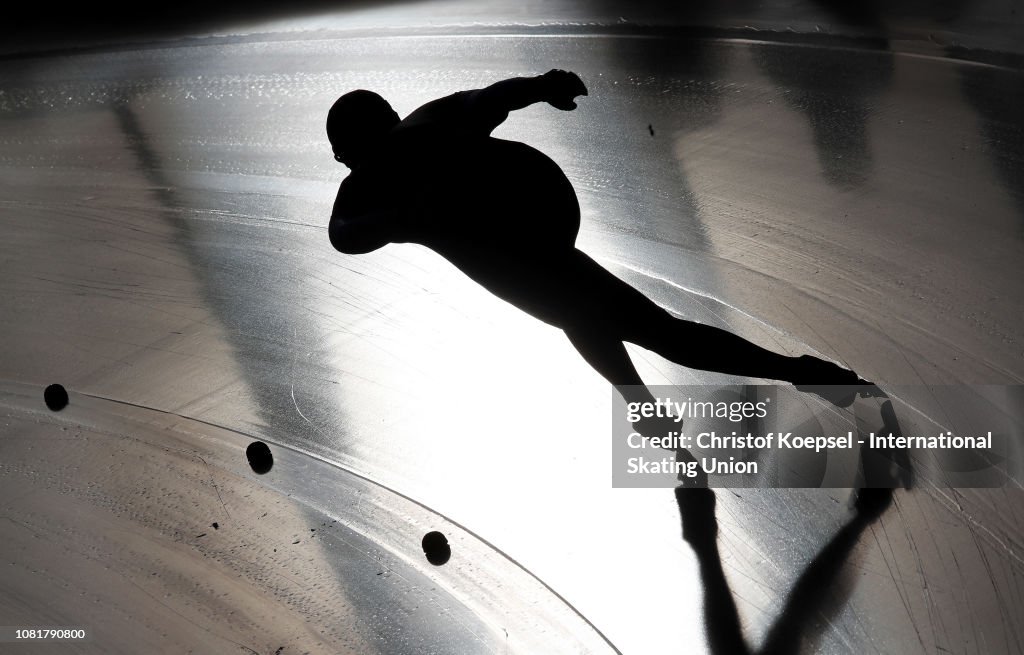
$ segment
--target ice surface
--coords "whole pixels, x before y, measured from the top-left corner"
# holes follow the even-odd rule
[[[0,586],[0,624],[93,621],[102,652],[131,651],[131,642],[108,626],[126,624],[156,649],[220,652],[217,640],[259,635],[261,652],[288,643],[338,650],[343,634],[359,634],[354,652],[426,652],[385,635],[430,635],[437,625],[389,605],[387,630],[373,615],[374,603],[393,603],[363,579],[357,595],[332,549],[277,559],[265,547],[311,517],[291,509],[273,530],[251,533],[208,562],[194,539],[212,520],[189,508],[190,485],[207,483],[184,449],[180,466],[161,467],[157,436],[148,437],[138,498],[123,489],[141,479],[114,471],[139,445],[133,429],[79,430],[75,394],[144,408],[240,433],[235,486],[209,507],[255,522],[259,506],[277,506],[306,479],[299,465],[280,486],[261,486],[247,467],[243,447],[255,438],[322,457],[420,504],[487,541],[481,553],[504,552],[560,596],[497,594],[516,613],[540,597],[554,614],[572,606],[625,654],[704,649],[697,561],[680,537],[678,509],[666,490],[611,490],[607,456],[611,393],[560,335],[478,289],[438,256],[414,245],[351,258],[331,250],[325,226],[343,168],[334,162],[323,132],[325,112],[338,94],[356,87],[378,90],[404,115],[429,98],[555,67],[577,71],[591,90],[573,114],[535,106],[512,116],[497,135],[529,143],[557,160],[577,188],[584,216],[580,247],[671,310],[793,354],[820,353],[884,384],[1022,383],[1022,88],[1020,71],[881,47],[829,47],[593,30],[506,26],[491,33],[467,27],[369,37],[310,31],[10,58],[0,61],[0,161],[4,238],[0,245],[0,377],[13,388],[0,438],[0,467],[9,537],[0,551],[13,576]],[[896,494],[894,506],[859,540],[808,644],[814,652],[1013,652],[1021,650],[1022,492],[1016,487],[996,490],[917,489]],[[737,491],[718,493],[721,557],[749,638],[759,644],[797,576],[846,520],[848,491]],[[467,602],[472,569],[454,550],[451,562],[435,570],[419,558],[396,565],[410,594],[429,594],[440,571],[456,582],[437,583],[466,640],[481,652],[502,652],[505,629],[514,652],[531,652],[529,638]],[[735,381],[678,367],[636,350],[646,381],[663,384]],[[418,524],[409,551],[392,535],[373,535],[375,546],[349,545],[358,578],[370,547],[400,561],[432,527]],[[150,574],[172,557],[210,572],[204,588]],[[56,416],[44,409],[42,389],[56,381],[72,392],[72,404]],[[569,610],[556,621],[594,650],[604,643]],[[82,518],[112,528],[81,535]],[[54,561],[84,563],[74,577]],[[199,615],[207,631],[185,641]],[[280,625],[262,617],[289,606]],[[337,508],[317,505],[318,516],[340,516]],[[438,652],[471,652],[448,643]]]

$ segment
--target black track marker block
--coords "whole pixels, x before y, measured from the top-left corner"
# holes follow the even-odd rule
[[[267,444],[259,441],[250,443],[246,450],[246,456],[250,466],[254,472],[261,475],[270,471],[273,466],[273,456]]]
[[[53,411],[59,411],[63,409],[68,405],[69,401],[68,393],[62,385],[58,384],[50,384],[44,391],[44,401],[48,408]]]
[[[433,531],[426,534],[423,538],[422,543],[422,547],[428,561],[432,564],[438,566],[442,565],[448,562],[451,556],[451,549],[446,537],[441,532]]]

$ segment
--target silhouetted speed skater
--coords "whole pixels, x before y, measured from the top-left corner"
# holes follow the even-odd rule
[[[336,160],[352,169],[340,186],[329,225],[330,242],[339,251],[350,254],[368,253],[390,243],[415,242],[431,248],[489,291],[542,321],[562,329],[586,361],[613,385],[643,385],[623,343],[637,344],[683,366],[722,373],[787,381],[799,385],[863,385],[854,372],[812,356],[791,357],[772,352],[722,329],[684,320],[669,313],[574,247],[581,221],[576,192],[560,168],[547,156],[525,144],[489,136],[510,112],[541,101],[566,111],[576,108],[575,98],[588,92],[579,77],[569,71],[553,70],[541,76],[503,80],[485,88],[454,93],[421,106],[403,120],[380,95],[361,89],[342,95],[330,109],[326,127]]]

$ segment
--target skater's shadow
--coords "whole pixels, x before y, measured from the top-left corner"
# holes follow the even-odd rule
[[[844,565],[864,530],[884,512],[892,500],[893,489],[862,489],[859,494],[853,518],[839,531],[806,568],[791,589],[781,613],[772,626],[760,648],[752,649],[743,636],[738,612],[723,569],[717,542],[717,524],[715,516],[715,495],[711,489],[679,487],[674,490],[682,519],[683,536],[693,549],[698,559],[704,588],[704,613],[709,650],[716,655],[789,655],[805,651],[814,651],[814,644],[848,597],[852,587],[842,583],[841,574]]]
[[[802,651],[813,652],[824,627],[841,608],[852,590],[840,573],[864,530],[891,505],[894,487],[911,488],[914,473],[907,452],[899,449],[864,449],[860,454],[865,487],[859,491],[852,518],[815,557],[795,582],[777,619],[770,629],[760,648],[752,649],[744,638],[738,612],[724,572],[717,542],[718,530],[715,514],[716,499],[705,475],[682,480],[674,492],[681,516],[683,538],[693,549],[698,559],[704,591],[704,615],[709,649],[716,655],[791,655]],[[864,394],[884,398],[879,409],[884,431],[898,437],[902,434],[891,400],[875,386]],[[686,450],[676,452],[676,461],[691,461],[696,458]]]

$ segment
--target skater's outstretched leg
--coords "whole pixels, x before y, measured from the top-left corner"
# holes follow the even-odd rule
[[[634,337],[628,340],[657,353],[676,363],[693,368],[741,376],[762,378],[786,381],[821,395],[829,392],[821,385],[835,385],[852,386],[865,383],[854,372],[827,361],[807,355],[790,357],[766,349],[723,329],[678,318],[664,311],[658,319],[634,327]]]
[[[610,382],[617,385],[637,385],[642,384],[621,342],[630,342],[657,353],[678,364],[692,368],[741,376],[780,380],[800,385],[855,385],[859,383],[857,374],[831,363],[811,356],[791,357],[770,351],[725,330],[676,317],[576,248],[535,249],[525,254],[515,250],[475,247],[453,242],[445,244],[427,243],[472,278],[496,295],[535,317],[563,329],[587,361]]]
[[[681,319],[663,311],[662,315],[634,328],[635,337],[627,340],[660,354],[670,360],[688,367],[741,376],[781,380],[794,384],[798,390],[814,394],[839,407],[846,407],[852,404],[857,393],[869,384],[854,372],[827,361],[808,355],[789,357],[766,349],[722,329]]]
[[[858,385],[858,375],[832,363],[810,356],[791,357],[770,351],[725,330],[676,317],[637,290],[613,275],[581,251],[575,249],[571,255],[571,272],[581,295],[585,295],[594,308],[588,312],[598,317],[589,321],[588,330],[600,332],[605,339],[627,341],[657,353],[678,364],[692,368],[741,376],[780,380],[796,384],[839,385]]]

